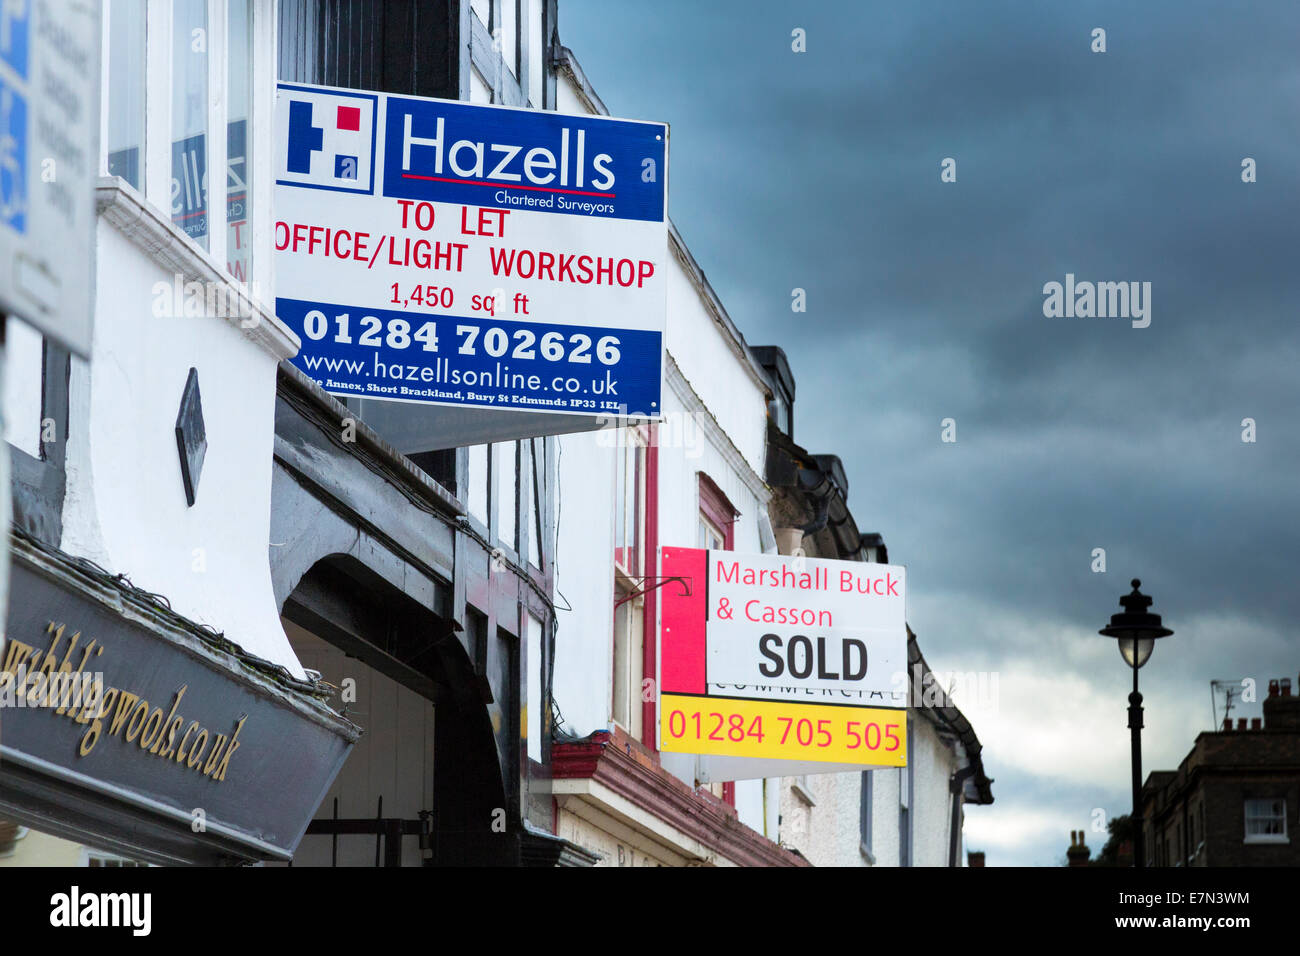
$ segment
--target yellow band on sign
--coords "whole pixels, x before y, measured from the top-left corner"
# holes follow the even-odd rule
[[[906,712],[902,709],[874,708],[722,697],[664,694],[660,701],[660,751],[742,757],[861,764],[879,766],[907,766]]]

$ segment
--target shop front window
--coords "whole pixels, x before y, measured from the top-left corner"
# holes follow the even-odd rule
[[[251,192],[249,185],[252,162],[252,139],[250,135],[251,103],[250,89],[252,56],[252,0],[230,0],[228,11],[227,40],[228,44],[227,111],[227,236],[226,247],[227,269],[236,280],[246,282],[252,278],[251,259]]]
[[[172,84],[172,160],[170,208],[172,220],[194,241],[204,249],[208,249],[208,181],[207,158],[208,104],[208,53],[207,0],[175,0],[173,5]]]
[[[138,190],[143,190],[145,154],[146,33],[145,0],[114,0],[109,9],[109,20],[107,166],[109,175],[120,177]]]

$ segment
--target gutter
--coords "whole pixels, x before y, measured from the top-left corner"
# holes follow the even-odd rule
[[[973,779],[977,797],[973,802],[982,805],[992,804],[994,800],[991,790],[992,780],[985,775],[981,757],[982,746],[970,722],[939,687],[939,702],[937,706],[924,706],[925,675],[930,675],[933,683],[933,674],[920,651],[915,634],[908,627],[909,694],[912,698],[910,705],[937,726],[942,726],[958,738],[969,766],[975,768]],[[912,692],[919,686],[912,674],[913,669],[919,671],[922,700],[917,700]]]

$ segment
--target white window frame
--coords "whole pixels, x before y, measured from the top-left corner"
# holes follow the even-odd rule
[[[618,460],[615,472],[614,519],[616,523],[613,554],[616,582],[622,582],[629,589],[642,583],[651,559],[645,552],[646,533],[647,529],[648,459],[649,438],[647,433],[639,427],[619,428],[616,450]],[[619,527],[626,517],[624,489],[618,487],[619,478],[626,480],[632,466],[635,466],[635,487],[630,490],[636,500],[633,522],[636,538],[636,563],[620,562],[618,545]],[[624,544],[627,545],[627,528],[623,528]]]
[[[1243,842],[1247,844],[1277,844],[1290,842],[1287,821],[1287,800],[1283,797],[1245,798],[1243,805],[1244,828],[1245,832]],[[1251,834],[1250,829],[1252,821],[1258,821],[1276,819],[1271,815],[1266,816],[1258,814],[1252,815],[1251,810],[1252,804],[1274,803],[1281,802],[1281,818],[1282,830],[1281,834],[1259,833]]]
[[[489,505],[494,521],[491,531],[492,540],[518,563],[518,545],[521,521],[520,506],[521,476],[520,472],[521,440],[494,441],[491,445],[491,493]],[[507,530],[504,523],[507,519],[511,522],[507,534],[502,536]],[[514,479],[512,488],[506,484],[510,479]]]
[[[611,677],[611,722],[616,724],[637,740],[641,739],[643,728],[641,692],[644,675],[643,661],[645,634],[645,593],[635,593],[633,584],[616,582],[614,593],[615,600],[622,602],[614,609],[612,625],[614,630],[612,648],[614,668]]]
[[[84,846],[81,849],[80,867],[86,868],[96,865],[101,868],[148,868],[154,865],[142,861],[138,861],[118,854]],[[97,861],[93,865],[92,861]]]
[[[654,559],[646,553],[647,525],[649,431],[641,425],[618,428],[615,455],[613,510],[615,524],[611,555],[614,574],[614,592],[611,692],[611,721],[639,741],[644,731],[642,701],[645,641],[653,636],[645,614],[646,576]],[[631,522],[635,536],[635,563],[620,562],[619,534],[627,515],[627,492],[636,500]],[[625,552],[630,550],[627,527],[622,527]]]
[[[278,0],[256,0],[252,4],[250,67],[250,114],[246,136],[254,160],[247,170],[251,235],[248,274],[257,282],[258,298],[264,303],[274,302],[272,244],[273,136],[277,51]],[[145,166],[143,186],[144,198],[171,219],[172,88],[173,0],[146,0],[145,89],[146,111],[143,151]],[[207,0],[208,123],[206,166],[208,173],[208,249],[201,252],[227,277],[227,91],[229,71],[228,17],[230,0]],[[99,168],[101,175],[108,175],[108,102],[112,78],[109,74],[110,56],[104,55],[101,64],[101,126]],[[106,47],[109,40],[109,0],[104,0],[103,34]]]

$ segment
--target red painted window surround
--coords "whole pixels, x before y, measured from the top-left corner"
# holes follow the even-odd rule
[[[724,550],[734,550],[734,525],[738,512],[723,492],[704,472],[698,472],[700,512],[724,534]],[[734,782],[723,782],[722,800],[734,808],[736,795]]]
[[[734,525],[738,512],[726,496],[704,472],[698,472],[700,510],[725,536],[724,550],[734,550]]]

